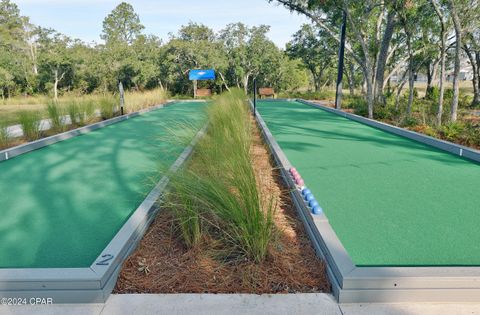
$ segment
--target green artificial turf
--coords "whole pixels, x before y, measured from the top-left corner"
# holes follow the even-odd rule
[[[273,135],[290,161],[298,170],[322,207],[331,225],[355,264],[359,266],[437,266],[480,265],[480,168],[479,164],[416,142],[342,117],[331,113],[296,102],[277,101],[273,102],[259,102],[258,109]]]
[[[185,124],[200,127],[205,122],[204,103],[193,103],[181,102],[110,126],[42,148],[0,163],[0,268],[71,267],[89,267],[154,186],[160,177],[160,170],[168,168],[179,155],[187,143],[173,144],[165,139],[175,133],[185,133]]]

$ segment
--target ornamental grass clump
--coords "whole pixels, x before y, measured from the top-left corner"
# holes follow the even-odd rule
[[[209,124],[206,133],[197,145],[189,167],[173,175],[172,182],[174,199],[173,208],[177,218],[183,239],[188,246],[193,246],[202,239],[202,234],[207,234],[211,238],[218,238],[224,245],[224,251],[229,258],[246,258],[260,263],[267,257],[269,243],[273,236],[274,226],[273,217],[275,206],[272,200],[262,196],[258,187],[250,153],[252,142],[252,127],[245,94],[237,89],[218,97],[208,109]]]
[[[41,116],[39,111],[21,111],[18,115],[18,120],[22,128],[23,132],[24,138],[29,141],[33,141],[39,139],[41,135]]]
[[[101,98],[100,98],[99,102],[100,108],[100,112],[102,119],[108,119],[113,118],[116,114],[116,106],[117,108],[116,100],[112,97],[114,96],[105,96]]]
[[[63,112],[57,103],[53,101],[51,101],[47,103],[47,105],[46,109],[49,119],[50,119],[51,127],[55,132],[63,132],[66,128],[65,119],[65,115],[64,117]]]
[[[70,118],[72,126],[76,126],[80,125],[81,121],[81,115],[80,108],[76,101],[71,101],[67,104],[66,109],[68,114]]]
[[[3,123],[0,123],[0,149],[2,149],[6,148],[10,145],[11,141],[11,138],[9,133],[7,124]]]

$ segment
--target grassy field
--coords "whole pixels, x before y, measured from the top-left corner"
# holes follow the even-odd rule
[[[9,125],[18,124],[20,112],[25,111],[39,111],[43,119],[48,117],[46,108],[51,99],[45,96],[30,96],[26,97],[20,96],[2,100],[0,100],[0,125]],[[167,94],[164,90],[158,89],[141,92],[126,92],[125,97],[125,108],[127,112],[131,112],[157,104],[164,102],[167,98]],[[74,103],[78,104],[93,103],[95,108],[100,109],[100,104],[103,98],[113,98],[116,103],[119,104],[119,99],[118,95],[114,96],[110,95],[96,94],[90,95],[66,95],[59,98],[58,103],[59,107],[67,114],[67,108],[70,104]]]

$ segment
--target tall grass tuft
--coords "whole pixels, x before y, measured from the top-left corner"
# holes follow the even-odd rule
[[[82,102],[81,103],[81,111],[83,114],[82,116],[84,121],[82,122],[85,124],[89,124],[96,120],[96,110],[94,102],[91,100],[86,100]]]
[[[140,92],[125,92],[125,107],[127,112],[134,112],[151,106],[160,104],[165,102],[168,97],[168,93],[163,89],[159,88]]]
[[[262,196],[258,188],[250,153],[252,142],[252,127],[245,94],[238,89],[218,97],[208,110],[209,126],[206,134],[197,145],[190,167],[174,175],[172,181],[173,190],[176,195],[176,200],[186,200],[183,205],[184,211],[179,206],[175,210],[177,217],[182,223],[179,225],[187,245],[193,240],[201,239],[197,234],[203,231],[195,227],[205,225],[216,231],[215,235],[221,235],[221,240],[229,250],[229,257],[245,257],[256,262],[261,262],[266,258],[269,244],[273,236],[274,226],[273,218],[275,206],[271,200]],[[185,220],[190,217],[194,220]]]
[[[18,119],[23,131],[24,137],[29,141],[33,141],[39,139],[41,135],[41,115],[39,111],[20,111]]]
[[[115,114],[116,100],[112,97],[102,97],[99,101],[101,117],[104,119],[109,119],[115,116],[116,112]]]
[[[73,101],[68,102],[66,106],[66,110],[70,118],[72,126],[76,126],[80,124],[80,110],[78,105],[76,101],[72,100]]]
[[[64,118],[63,112],[56,102],[52,101],[51,101],[47,103],[47,107],[46,110],[51,123],[51,128],[56,132],[62,132],[66,129],[65,120],[65,116]]]
[[[7,124],[3,123],[0,123],[0,149],[2,149],[6,148],[10,145],[11,139],[7,128],[8,128]]]

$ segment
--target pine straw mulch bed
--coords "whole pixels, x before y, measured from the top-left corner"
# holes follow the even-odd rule
[[[212,240],[205,239],[195,250],[187,250],[181,241],[170,209],[161,209],[136,250],[124,263],[115,288],[114,293],[256,293],[254,294],[309,292],[330,292],[330,287],[326,275],[324,263],[317,257],[301,222],[297,216],[296,211],[287,189],[283,184],[279,171],[274,169],[268,152],[255,124],[252,152],[255,171],[259,179],[259,187],[265,193],[272,194],[278,202],[275,218],[275,223],[278,231],[275,239],[270,246],[268,258],[262,263],[258,264],[248,261],[235,262],[221,261],[215,257],[215,245]]]

